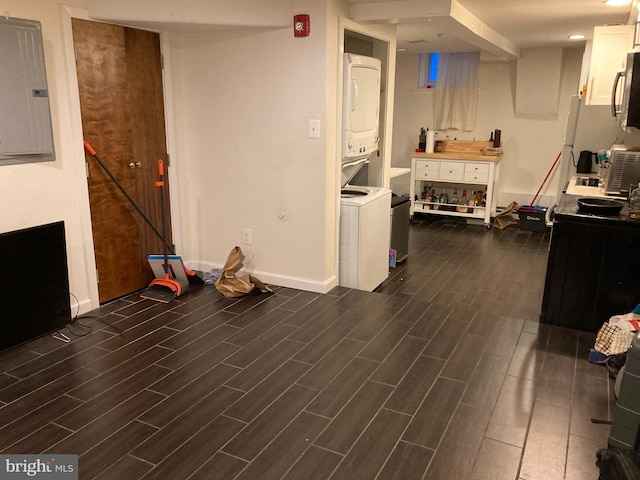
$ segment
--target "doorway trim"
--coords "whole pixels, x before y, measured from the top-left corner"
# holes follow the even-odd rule
[[[72,162],[75,168],[76,184],[80,222],[82,230],[82,243],[81,248],[83,252],[89,291],[89,299],[78,299],[78,315],[99,308],[98,278],[96,268],[88,187],[83,140],[79,89],[76,68],[72,24],[72,18],[94,21],[100,21],[89,17],[86,9],[59,4],[59,6],[69,101],[70,133],[73,145],[67,159]],[[173,118],[174,107],[170,93],[171,79],[171,69],[167,34],[160,32],[161,52],[164,60],[163,75],[163,100],[165,111],[166,146],[170,161],[167,170],[171,176],[170,189],[172,226],[174,243],[177,248],[180,244],[179,190],[175,164],[175,134]]]
[[[342,134],[343,122],[342,114],[343,110],[343,60],[345,37],[345,31],[353,32],[371,39],[374,45],[374,56],[381,59],[383,64],[384,78],[381,79],[386,93],[385,97],[383,117],[381,121],[384,131],[382,143],[382,155],[379,161],[375,162],[374,167],[379,169],[379,174],[375,180],[379,187],[390,188],[390,171],[392,144],[396,59],[396,34],[373,26],[359,24],[346,17],[340,16],[338,23],[337,81],[336,136],[336,150],[334,156],[337,162],[335,183],[337,192],[335,206],[335,215],[336,223],[335,230],[334,249],[336,253],[334,257],[336,277],[338,280],[340,264],[339,257],[340,248],[339,243],[340,239],[341,179]],[[369,179],[373,177],[370,172]]]

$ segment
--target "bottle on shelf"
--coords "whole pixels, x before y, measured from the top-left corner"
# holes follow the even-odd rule
[[[427,185],[425,184],[421,193],[420,197],[423,202],[427,202],[430,201],[430,198]],[[431,209],[431,205],[422,202],[421,207],[423,210],[427,210]]]
[[[443,189],[443,193],[440,196],[439,201],[441,205],[439,209],[445,211],[449,211],[451,207],[449,206],[450,202],[450,199],[446,189]]]
[[[463,190],[462,197],[461,201],[457,208],[457,211],[461,213],[467,213],[468,211],[468,205],[467,194],[466,190]]]
[[[483,192],[480,190],[478,190],[475,194],[475,204],[476,206],[480,207],[482,206],[483,198]]]
[[[470,212],[474,212],[475,201],[475,197],[476,193],[477,192],[473,191],[471,196],[468,201],[469,210]]]

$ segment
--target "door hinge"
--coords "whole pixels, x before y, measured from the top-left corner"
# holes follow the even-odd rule
[[[160,54],[160,59],[161,69],[164,70],[165,66],[164,54]]]
[[[166,157],[166,162],[165,162],[167,167],[171,166],[170,165],[170,156],[167,152]]]
[[[89,176],[89,166],[88,162],[85,162],[86,172],[86,178],[89,178],[90,174]]]
[[[99,283],[99,272],[97,268],[96,270],[96,278],[98,285]]]

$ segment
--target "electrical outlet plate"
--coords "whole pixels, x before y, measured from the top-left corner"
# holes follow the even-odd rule
[[[242,243],[248,245],[252,244],[252,234],[251,229],[247,228],[243,228],[242,231]]]

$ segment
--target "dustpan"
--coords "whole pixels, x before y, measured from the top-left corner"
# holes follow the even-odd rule
[[[159,187],[162,224],[162,235],[163,251],[162,260],[162,275],[157,274],[161,272],[155,272],[157,278],[152,281],[147,289],[146,289],[139,295],[143,298],[158,301],[164,303],[168,303],[176,297],[183,293],[183,287],[180,282],[176,278],[176,269],[170,267],[167,243],[167,227],[166,223],[164,168],[162,160],[158,160],[158,169],[159,179],[155,185]],[[182,265],[182,275],[186,276]],[[188,290],[188,280],[186,286]]]

